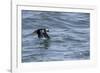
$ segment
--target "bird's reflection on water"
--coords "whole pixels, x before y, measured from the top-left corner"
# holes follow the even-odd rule
[[[43,39],[41,43],[40,41],[40,47],[41,45],[44,49],[48,49],[50,46],[50,39],[45,39],[44,41]]]
[[[36,53],[33,52],[31,56],[31,60],[33,60],[39,62],[43,61],[47,61],[46,57],[47,59],[47,53],[48,55],[47,50],[48,52],[50,45],[50,41],[51,43],[50,39],[38,39],[41,41],[38,42],[38,46],[37,47],[33,47],[33,49],[37,49],[34,51],[37,51],[37,53],[35,52]]]

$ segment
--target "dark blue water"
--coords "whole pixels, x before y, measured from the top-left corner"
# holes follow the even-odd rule
[[[40,62],[55,61],[59,61],[76,60],[89,60],[90,58],[90,21],[90,14],[88,13],[70,12],[59,12],[41,11],[23,10],[22,11],[22,62]],[[50,36],[50,40],[48,40],[38,39],[37,35],[33,35],[32,32],[40,28],[48,28],[49,30],[48,35]]]

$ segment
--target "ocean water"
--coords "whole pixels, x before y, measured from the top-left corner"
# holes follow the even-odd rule
[[[69,61],[82,60],[89,60],[90,58],[90,15],[89,13],[71,12],[62,12],[40,11],[26,10],[22,10],[22,44],[22,61],[23,63],[30,62],[41,62],[58,61],[66,61],[71,60]],[[40,39],[36,36],[38,35],[34,35],[31,33],[40,28],[48,28],[49,30],[48,34],[50,37],[50,39],[48,40]]]

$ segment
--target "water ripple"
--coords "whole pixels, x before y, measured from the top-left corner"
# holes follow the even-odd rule
[[[52,61],[56,61],[73,60],[85,60],[90,59],[90,24],[89,19],[90,21],[90,15],[89,13],[71,12],[62,12],[44,11],[38,11],[26,10],[22,10],[22,62],[35,62]],[[50,40],[46,40],[38,39],[37,35],[33,35],[32,32],[40,28],[47,28],[51,31],[47,32],[51,39]]]

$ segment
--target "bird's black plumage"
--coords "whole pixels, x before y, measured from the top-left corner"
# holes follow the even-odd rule
[[[38,38],[47,38],[48,39],[50,38],[49,35],[46,33],[50,31],[46,29],[37,29],[35,32],[38,35]],[[33,32],[34,33],[34,32]]]

